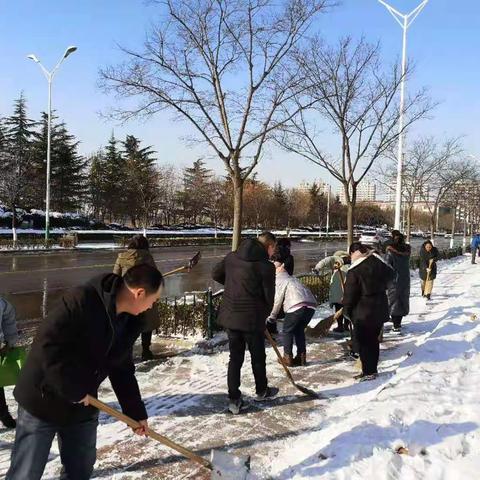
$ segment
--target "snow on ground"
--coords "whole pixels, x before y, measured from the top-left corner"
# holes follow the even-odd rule
[[[322,390],[326,393],[340,395],[337,399],[329,404],[326,412],[312,415],[310,421],[318,427],[315,433],[305,432],[299,434],[292,445],[283,450],[269,472],[273,478],[284,479],[316,478],[329,479],[469,479],[479,478],[480,460],[480,412],[479,408],[480,352],[480,265],[470,265],[468,258],[442,263],[432,301],[427,304],[417,295],[411,300],[411,313],[406,322],[406,337],[397,340],[398,347],[383,353],[380,370],[384,374],[373,382],[354,385],[350,382]],[[406,450],[404,454],[395,453],[401,446]]]
[[[357,384],[351,378],[356,372],[355,364],[345,356],[341,340],[309,338],[308,351],[309,366],[292,370],[297,382],[323,394],[323,399],[310,399],[294,389],[286,379],[270,347],[267,352],[267,368],[270,384],[280,386],[280,396],[264,406],[252,405],[241,415],[235,417],[226,413],[225,377],[228,354],[225,346],[187,350],[178,356],[137,365],[137,375],[150,417],[150,425],[159,432],[207,457],[211,448],[252,456],[251,479],[373,479],[378,480],[477,479],[480,468],[480,393],[478,388],[480,377],[480,315],[480,265],[471,265],[467,256],[441,263],[431,302],[427,303],[420,297],[417,274],[413,273],[411,313],[405,320],[404,334],[399,337],[387,331],[382,347],[379,379]],[[134,437],[127,427],[101,414],[98,435],[98,457],[94,479],[208,479],[208,472],[152,440]],[[0,477],[6,469],[13,433],[0,430]],[[241,389],[248,400],[253,394],[253,380],[249,365],[244,366]],[[44,478],[51,480],[57,478],[60,464],[55,445]],[[104,385],[98,396],[113,405],[117,405],[109,385]],[[404,454],[395,453],[402,446]]]

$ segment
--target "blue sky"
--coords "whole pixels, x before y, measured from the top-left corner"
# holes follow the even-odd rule
[[[207,152],[198,147],[194,151],[183,144],[181,138],[188,128],[186,124],[174,123],[168,113],[159,114],[145,122],[134,122],[121,126],[101,118],[98,114],[113,104],[113,99],[104,95],[97,86],[99,68],[122,60],[117,44],[136,48],[141,46],[146,28],[158,13],[158,8],[139,0],[0,0],[0,115],[9,115],[14,98],[23,90],[28,100],[31,117],[38,118],[47,101],[47,84],[38,67],[25,56],[34,52],[48,69],[53,67],[67,45],[75,45],[79,48],[62,66],[55,80],[53,103],[58,115],[66,122],[71,132],[81,140],[81,153],[88,154],[105,144],[113,129],[119,138],[130,132],[155,147],[160,162],[173,163],[181,168]],[[480,110],[480,0],[431,0],[409,30],[408,45],[409,58],[416,63],[415,77],[407,88],[428,86],[433,99],[441,103],[434,113],[435,118],[417,125],[415,133],[436,135],[440,138],[463,135],[467,154],[480,154],[479,122]],[[345,35],[364,36],[371,41],[381,40],[384,59],[391,62],[399,57],[401,48],[401,29],[387,11],[375,0],[345,0],[333,12],[319,18],[318,29],[330,43]],[[288,187],[305,180],[326,176],[320,168],[281,152],[273,151],[263,161],[258,170],[259,177],[270,182],[281,180]],[[412,10],[421,0],[389,0],[393,6],[404,13]],[[209,165],[220,174],[224,172],[220,161],[209,160]]]

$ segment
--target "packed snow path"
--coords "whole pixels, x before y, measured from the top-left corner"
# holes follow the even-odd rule
[[[270,384],[280,387],[280,397],[262,406],[252,406],[243,415],[233,416],[226,413],[225,379],[228,354],[224,347],[208,353],[188,352],[161,363],[152,362],[138,366],[138,379],[149,411],[151,427],[205,456],[215,447],[253,456],[251,478],[291,479],[295,478],[360,479],[372,478],[389,480],[478,478],[480,437],[480,377],[480,265],[470,265],[468,257],[440,263],[432,300],[427,305],[420,295],[417,274],[413,273],[411,313],[405,320],[404,333],[400,338],[387,331],[381,353],[380,376],[377,380],[358,384],[351,379],[356,372],[354,363],[345,359],[341,342],[334,340],[310,340],[308,351],[309,367],[291,369],[298,382],[325,395],[325,399],[313,400],[296,391],[286,380],[272,349],[268,349],[268,373]],[[208,472],[151,440],[131,436],[129,428],[101,414],[98,435],[98,458],[94,479],[153,479],[208,478]],[[8,466],[8,459],[13,433],[2,430],[0,440],[0,476]],[[60,463],[55,446],[44,479],[58,478]],[[242,391],[247,396],[253,395],[253,378],[248,364],[244,366]],[[98,396],[116,406],[115,399],[109,387],[105,386]],[[402,446],[404,454],[395,453]]]

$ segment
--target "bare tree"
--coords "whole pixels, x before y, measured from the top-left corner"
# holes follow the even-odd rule
[[[176,222],[177,214],[179,208],[178,203],[178,193],[181,188],[181,184],[178,173],[176,171],[173,165],[163,165],[158,167],[159,173],[158,179],[159,193],[159,210],[161,214],[161,222],[168,226]]]
[[[410,241],[412,222],[412,216],[415,205],[429,197],[434,185],[434,179],[438,171],[444,171],[450,167],[452,158],[460,154],[461,150],[458,139],[447,139],[440,148],[433,137],[423,137],[414,141],[406,152],[403,165],[402,195],[406,210],[406,232],[407,242]],[[397,168],[396,145],[392,144],[384,155],[386,162],[375,168],[374,177],[391,193],[395,192]]]
[[[204,198],[205,202],[205,212],[214,225],[215,233],[215,239],[218,238],[218,227],[221,222],[223,212],[224,214],[225,192],[225,187],[226,179],[219,177],[214,177],[209,179],[208,184],[208,190]]]
[[[357,197],[357,187],[367,174],[374,163],[398,138],[399,109],[397,102],[397,93],[402,76],[397,66],[386,68],[381,65],[379,45],[370,45],[363,39],[355,43],[349,38],[342,39],[336,47],[326,47],[318,37],[313,39],[305,51],[297,54],[299,75],[314,87],[308,92],[312,106],[307,110],[300,111],[281,132],[278,142],[287,150],[303,157],[325,169],[343,185],[347,207],[348,243],[353,242],[354,213]],[[430,111],[432,107],[424,89],[406,100],[404,109],[405,123],[403,131]],[[338,146],[338,154],[330,155],[324,147],[326,137],[336,135]],[[317,126],[323,121],[328,127],[328,131],[322,132]],[[407,76],[412,71],[408,67]]]
[[[460,150],[456,153],[452,153],[447,162],[443,163],[441,168],[436,169],[427,190],[425,188],[421,193],[421,197],[428,209],[430,216],[430,230],[432,242],[434,239],[434,235],[438,225],[439,208],[444,202],[447,206],[449,202],[448,198],[455,186],[461,184],[468,176],[471,172],[471,165],[465,159],[455,156],[460,154]],[[444,151],[440,151],[435,154],[443,156],[448,154]]]
[[[127,57],[126,63],[116,67],[105,68],[101,73],[102,84],[107,91],[113,91],[123,97],[134,97],[138,99],[137,107],[117,110],[115,114],[123,120],[144,115],[148,116],[166,109],[174,112],[177,119],[186,120],[195,132],[189,141],[199,141],[208,145],[213,153],[223,161],[234,187],[234,229],[232,249],[236,249],[239,243],[242,224],[242,196],[244,183],[260,161],[263,148],[273,131],[293,117],[304,106],[299,104],[287,110],[285,106],[305,88],[305,82],[294,68],[291,57],[294,48],[300,43],[311,24],[333,1],[329,0],[167,0],[157,3],[165,7],[166,19],[150,32],[142,52],[123,49]]]
[[[445,195],[444,201],[444,205],[450,207],[453,212],[451,225],[452,235],[450,246],[453,247],[456,228],[458,221],[463,220],[463,246],[466,246],[466,240],[467,232],[472,233],[479,223],[480,213],[480,208],[477,202],[472,200],[478,198],[480,193],[480,180],[477,172],[478,168],[473,163],[469,161],[468,169],[465,169],[464,174],[452,187],[449,192]]]

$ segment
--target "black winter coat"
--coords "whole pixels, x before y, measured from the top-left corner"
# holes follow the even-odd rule
[[[379,255],[375,254],[372,254],[352,264],[347,273],[344,290],[344,294],[342,303],[344,307],[344,315],[355,323],[374,326],[379,326],[389,320],[389,312],[386,291],[388,283],[392,281],[394,277],[394,272],[392,268],[383,261]]]
[[[421,280],[426,281],[427,277],[427,269],[429,265],[430,260],[433,259],[432,268],[429,276],[429,280],[435,280],[437,273],[437,262],[439,254],[438,249],[434,246],[429,253],[425,248],[425,243],[421,245],[420,252],[419,275]]]
[[[223,297],[217,320],[224,328],[246,332],[264,331],[266,320],[273,308],[275,293],[275,267],[268,259],[267,252],[261,243],[255,239],[248,239],[243,241],[237,251],[229,253],[222,261],[215,266],[212,272],[212,279],[225,286]]]
[[[91,282],[67,292],[40,327],[14,390],[15,399],[27,412],[42,420],[61,426],[83,421],[96,414],[96,408],[75,404],[87,394],[96,396],[99,385],[108,377],[124,413],[137,420],[147,419],[147,414],[139,392],[132,356],[132,348],[142,329],[138,317],[127,314],[116,315],[115,306],[116,293],[123,283],[123,279],[113,273],[94,278]]]
[[[392,267],[395,273],[393,280],[389,283],[387,293],[390,315],[393,316],[404,316],[408,315],[409,311],[410,283],[410,250],[405,248],[403,252],[405,254],[399,254],[389,249],[384,260]],[[401,247],[400,246],[396,246],[397,250]]]

